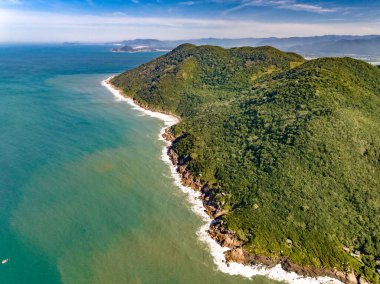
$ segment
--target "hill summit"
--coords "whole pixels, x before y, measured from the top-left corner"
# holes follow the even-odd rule
[[[254,263],[257,259],[275,263],[280,262],[291,270],[310,275],[319,274],[329,275],[334,271],[354,271],[357,276],[378,284],[380,278],[376,271],[380,255],[380,69],[363,62],[349,58],[324,58],[307,61],[298,54],[284,52],[268,46],[254,48],[246,47],[226,49],[214,46],[198,46],[183,44],[167,54],[115,77],[111,83],[144,106],[154,110],[172,113],[181,117],[180,123],[172,127],[173,144],[170,150],[180,170],[191,176],[191,180],[202,193],[206,209],[214,216],[216,227],[210,229],[218,239],[218,234],[234,234],[229,259],[246,263]],[[237,248],[244,251],[236,260]]]

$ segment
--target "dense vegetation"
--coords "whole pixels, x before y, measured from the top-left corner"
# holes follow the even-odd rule
[[[223,49],[219,47],[184,44],[167,54],[137,68],[126,72],[114,78],[112,83],[125,91],[130,96],[153,109],[170,112],[181,116],[182,122],[172,128],[175,134],[182,137],[176,145],[176,150],[187,162],[187,168],[197,177],[202,177],[217,190],[216,200],[229,213],[223,216],[225,226],[234,231],[245,242],[244,247],[247,251],[272,257],[288,256],[294,263],[325,268],[335,267],[342,270],[353,270],[375,283],[379,283],[379,275],[374,271],[380,255],[380,69],[363,62],[348,58],[325,58],[307,61],[297,54],[285,53],[271,47]]]

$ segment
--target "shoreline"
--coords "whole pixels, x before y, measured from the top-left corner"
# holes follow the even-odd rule
[[[173,139],[164,138],[164,134],[168,134],[167,131],[172,126],[180,122],[180,118],[169,114],[152,111],[141,106],[133,99],[122,94],[120,90],[111,85],[110,81],[114,76],[107,78],[100,83],[115,96],[116,100],[127,102],[133,109],[151,117],[157,118],[163,121],[165,125],[161,130],[159,136],[159,140],[164,141],[165,145],[162,150],[161,159],[169,166],[175,185],[179,187],[181,191],[187,194],[187,199],[191,206],[191,210],[196,214],[201,217],[204,224],[200,227],[196,233],[200,241],[207,245],[209,251],[218,270],[224,273],[232,275],[239,275],[249,279],[255,276],[264,276],[273,280],[282,281],[289,283],[304,284],[308,283],[312,284],[331,283],[344,283],[337,279],[327,276],[321,276],[313,277],[300,275],[292,271],[283,270],[281,263],[278,263],[272,267],[261,264],[253,265],[247,265],[235,262],[227,262],[225,252],[232,251],[230,247],[224,247],[220,244],[211,236],[210,231],[211,226],[214,220],[206,211],[207,209],[204,204],[202,198],[202,193],[193,189],[191,186],[184,185],[183,179],[183,172],[179,172],[179,166],[173,161],[173,157],[170,153],[170,149]]]

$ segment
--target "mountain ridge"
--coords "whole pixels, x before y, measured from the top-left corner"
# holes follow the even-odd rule
[[[326,35],[324,36],[296,37],[282,38],[271,37],[267,38],[247,38],[233,39],[211,38],[200,39],[178,40],[137,39],[133,40],[128,40],[117,42],[119,44],[132,47],[142,46],[146,46],[154,50],[170,50],[183,43],[190,43],[198,45],[216,45],[228,48],[239,46],[251,46],[255,47],[269,45],[278,48],[282,50],[296,52],[308,57],[313,56],[341,56],[346,55],[369,56],[380,56],[380,35],[357,36],[351,35]]]

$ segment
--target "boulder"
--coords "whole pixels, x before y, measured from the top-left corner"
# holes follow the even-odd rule
[[[162,136],[166,141],[170,141],[171,142],[175,140],[176,138],[173,134],[170,128],[166,128],[164,134],[163,132]]]
[[[235,248],[225,252],[225,257],[228,263],[229,262],[234,262],[244,264],[245,262],[244,253],[242,248],[240,246],[239,248]]]
[[[238,240],[233,236],[228,234],[224,235],[222,236],[224,236],[221,242],[221,245],[224,247],[235,248],[233,247],[241,246],[242,244],[242,242]]]

